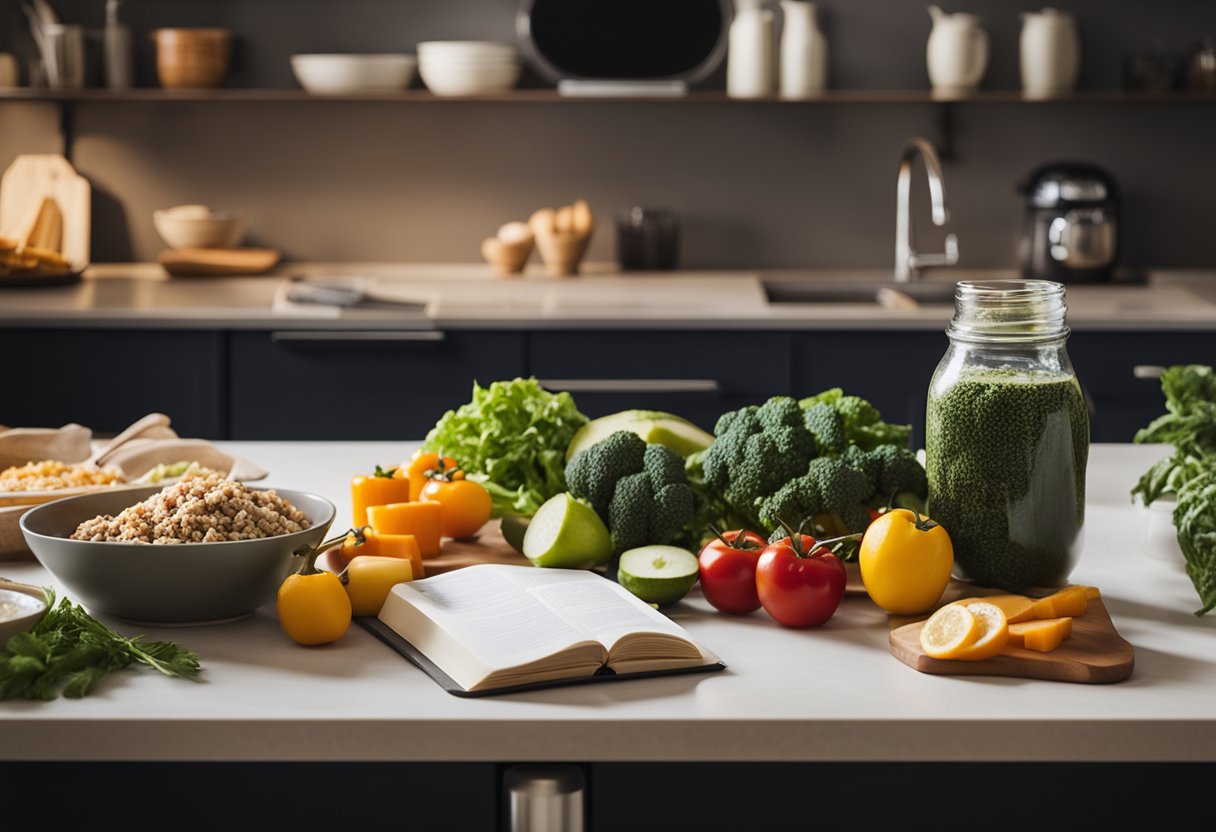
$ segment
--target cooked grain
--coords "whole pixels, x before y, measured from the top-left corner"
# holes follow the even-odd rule
[[[278,536],[307,529],[311,523],[305,514],[272,490],[254,490],[239,482],[228,480],[217,472],[184,479],[165,488],[114,516],[102,515],[81,523],[70,538],[77,540],[136,542],[159,544],[235,541]]]

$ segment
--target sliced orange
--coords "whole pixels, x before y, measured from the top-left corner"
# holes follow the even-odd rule
[[[967,605],[951,604],[940,608],[927,619],[921,630],[920,643],[925,654],[933,658],[954,658],[967,647],[976,641],[982,629],[980,620]]]
[[[1008,643],[1010,631],[1005,612],[1000,606],[982,601],[973,601],[965,606],[980,623],[980,631],[976,640],[956,653],[952,658],[968,661],[978,661],[988,659],[1000,653]]]

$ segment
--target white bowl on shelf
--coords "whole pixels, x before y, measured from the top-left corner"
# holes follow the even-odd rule
[[[153,211],[153,224],[159,235],[170,248],[233,248],[242,241],[245,230],[245,218],[241,213],[233,211],[216,211],[202,205],[184,205]]]
[[[406,89],[412,80],[419,60],[411,54],[369,54],[317,53],[291,55],[290,62],[294,75],[305,91],[314,94],[330,95],[397,92]]]
[[[449,41],[425,41],[417,44],[417,53],[420,61],[448,58],[467,60],[505,60],[519,62],[520,52],[513,44],[491,41],[447,40]]]
[[[513,88],[518,81],[522,68],[518,51],[512,45],[493,42],[469,41],[430,41],[418,44],[418,72],[423,82],[432,93],[443,96],[490,94]]]

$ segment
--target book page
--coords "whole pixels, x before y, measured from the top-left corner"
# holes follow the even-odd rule
[[[716,657],[699,647],[686,630],[611,580],[590,572],[577,573],[571,570],[549,570],[566,573],[567,579],[537,579],[531,575],[518,575],[521,582],[532,587],[528,591],[574,627],[600,642],[612,655],[611,666],[624,672],[637,672],[687,664],[703,664],[715,661]]]
[[[487,668],[494,669],[525,664],[592,640],[582,629],[573,626],[550,607],[522,590],[517,583],[494,568],[469,567],[426,579],[398,585],[392,590],[437,624]],[[415,644],[418,649],[426,651],[426,645]],[[401,633],[412,641],[411,633]]]

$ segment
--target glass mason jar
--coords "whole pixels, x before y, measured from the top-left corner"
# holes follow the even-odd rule
[[[928,513],[947,530],[954,548],[955,576],[971,583],[1014,591],[1061,586],[1074,568],[1081,548],[1090,429],[1087,405],[1066,351],[1067,338],[1065,286],[1047,280],[959,281],[955,296],[955,314],[947,330],[950,345],[932,377],[927,401],[926,462],[929,489]]]

